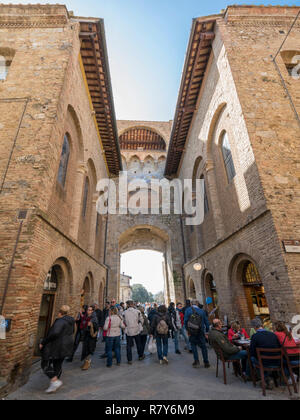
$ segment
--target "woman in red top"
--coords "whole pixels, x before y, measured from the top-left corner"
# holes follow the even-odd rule
[[[276,322],[275,325],[275,333],[279,340],[280,344],[284,347],[292,347],[292,349],[288,349],[287,352],[288,354],[295,355],[300,354],[300,349],[298,348],[296,343],[292,335],[288,330],[284,323],[280,322]],[[295,356],[295,361],[296,360],[299,360],[299,356]],[[292,361],[294,358],[292,357],[291,358]]]
[[[250,338],[245,329],[241,327],[240,323],[237,321],[231,325],[231,328],[228,333],[228,337],[230,342],[233,343],[233,341],[242,339],[243,338],[248,339]]]

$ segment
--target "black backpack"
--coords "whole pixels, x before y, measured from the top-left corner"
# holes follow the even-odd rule
[[[198,335],[202,330],[202,326],[203,322],[202,317],[199,313],[196,312],[195,308],[192,308],[193,312],[190,316],[187,324],[187,328],[188,332],[192,335]]]

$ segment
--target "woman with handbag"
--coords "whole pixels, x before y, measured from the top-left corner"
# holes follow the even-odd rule
[[[74,318],[68,316],[70,309],[68,306],[63,306],[59,312],[58,317],[50,330],[48,335],[42,342],[40,346],[42,357],[42,369],[49,378],[51,380],[50,385],[46,392],[48,394],[56,392],[63,384],[60,380],[62,372],[62,365],[65,358],[71,356],[73,351],[75,322]]]
[[[94,354],[96,348],[98,333],[98,329],[99,329],[97,317],[94,311],[94,308],[90,306],[87,310],[86,314],[83,318],[81,322],[80,328],[82,332],[83,338],[82,355],[81,359],[84,363],[81,368],[81,369],[85,371],[89,369],[91,365],[91,358],[90,356]]]
[[[139,306],[138,309],[141,312],[143,320],[143,329],[140,334],[141,350],[142,357],[140,360],[146,359],[145,358],[145,349],[148,337],[148,336],[150,333],[151,327],[148,319],[146,315],[145,314],[145,310],[143,306]]]
[[[110,368],[112,367],[113,357],[112,353],[114,349],[117,361],[117,366],[120,366],[121,362],[121,330],[125,330],[125,325],[121,317],[118,313],[118,307],[113,307],[110,311],[109,315],[105,323],[104,329],[106,332],[106,337],[107,359],[107,367]]]

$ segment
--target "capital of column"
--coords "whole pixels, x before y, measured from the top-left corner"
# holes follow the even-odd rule
[[[213,159],[207,159],[205,166],[205,169],[207,172],[213,170],[214,168],[214,163]]]
[[[84,162],[80,162],[78,165],[77,169],[77,173],[82,173],[80,174],[86,175],[88,171],[87,168],[86,164]]]

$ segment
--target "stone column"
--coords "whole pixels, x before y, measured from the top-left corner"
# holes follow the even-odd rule
[[[78,240],[79,229],[80,223],[81,211],[83,191],[84,182],[87,175],[87,169],[86,165],[82,162],[80,162],[77,169],[75,188],[74,192],[73,205],[70,227],[70,234],[73,239]]]
[[[220,204],[218,196],[216,181],[214,167],[214,163],[212,159],[208,159],[206,163],[206,168],[209,193],[211,198],[213,215],[214,219],[217,239],[221,239],[224,236],[225,232]]]

